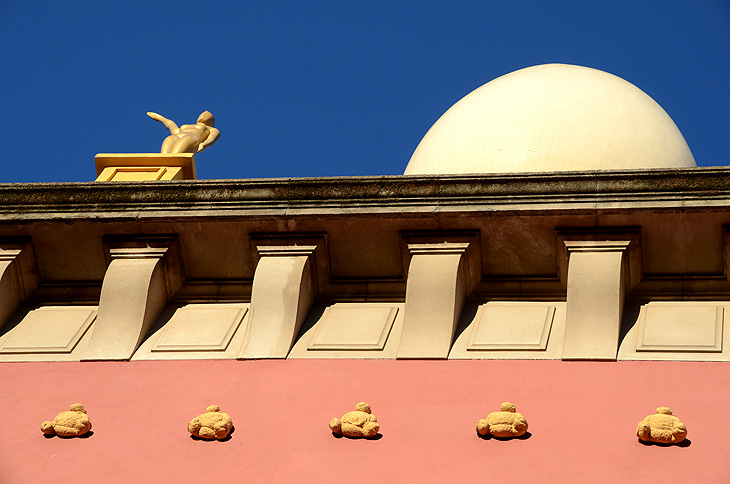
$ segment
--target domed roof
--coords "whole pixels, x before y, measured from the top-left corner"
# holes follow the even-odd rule
[[[406,167],[405,174],[442,174],[531,172],[615,169],[640,169],[670,167],[695,167],[696,163],[682,134],[669,116],[652,98],[630,83],[614,75],[591,68],[560,64],[547,64],[522,69],[496,79],[478,88],[456,103],[431,127],[418,146]]]

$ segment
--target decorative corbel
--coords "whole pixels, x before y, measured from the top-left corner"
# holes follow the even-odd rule
[[[616,360],[625,298],[641,279],[642,275],[640,228],[630,227],[626,228],[609,228],[561,230],[556,233],[559,278],[567,286],[566,309],[566,326],[562,359],[591,359]]]
[[[39,284],[39,277],[30,237],[21,237],[17,238],[0,238],[0,328],[9,320],[18,309],[21,303],[26,300]]]
[[[109,236],[104,238],[108,267],[103,281],[97,318],[89,343],[81,360],[126,360],[131,357],[169,300],[182,285],[185,278],[181,256],[176,236],[152,236],[124,237]]]
[[[239,358],[244,359],[273,358],[286,358],[301,327],[317,295],[329,280],[329,266],[326,239],[326,234],[305,234],[253,234],[251,239],[258,261],[254,275],[247,332]]]
[[[481,281],[482,273],[478,231],[463,232],[411,232],[402,234],[405,271],[407,275],[404,326],[396,358],[447,358],[466,298]]]

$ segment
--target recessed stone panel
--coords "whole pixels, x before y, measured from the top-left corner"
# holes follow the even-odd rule
[[[381,306],[370,304],[347,304],[345,305],[335,305],[327,307],[317,325],[313,336],[307,350],[323,350],[383,350],[385,344],[394,322],[398,311],[397,306]]]
[[[74,349],[91,325],[96,317],[97,311],[96,307],[50,306],[30,310],[13,330],[0,348],[0,353],[9,354],[46,354],[50,353],[65,354],[70,354]]]
[[[542,351],[546,350],[555,312],[555,306],[547,304],[543,305],[532,304],[528,305],[489,303],[479,307],[472,328],[467,351],[530,350]]]
[[[156,344],[150,350],[154,352],[222,351],[226,350],[234,334],[239,327],[248,309],[239,305],[217,304],[188,304],[177,309],[162,329]]]
[[[702,304],[653,303],[646,306],[639,316],[636,347],[636,352],[664,352],[668,351],[685,352],[722,352],[723,329],[724,323],[724,310],[722,306]]]

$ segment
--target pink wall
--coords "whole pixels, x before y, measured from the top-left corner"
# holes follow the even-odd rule
[[[261,483],[394,483],[549,482],[730,482],[730,416],[730,363],[501,361],[278,360],[274,361],[214,361],[59,363],[0,363],[1,393],[0,483],[168,483],[201,481]],[[660,405],[669,405],[688,427],[689,447],[643,446],[634,435],[637,422]],[[526,440],[500,441],[478,439],[473,424],[497,408],[503,400],[512,401],[527,418],[532,436]],[[334,438],[327,427],[329,420],[351,410],[360,399],[369,402],[381,425],[382,439],[373,441]],[[39,425],[77,401],[86,405],[95,433],[87,439],[44,438]],[[192,441],[185,424],[212,403],[218,404],[233,417],[236,430],[228,442]]]

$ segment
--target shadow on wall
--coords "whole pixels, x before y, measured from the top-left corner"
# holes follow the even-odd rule
[[[190,434],[190,438],[193,440],[197,441],[212,442],[226,442],[232,439],[232,435],[235,431],[235,426],[236,425],[232,426],[228,436],[222,439],[206,439]]]
[[[632,301],[625,301],[622,322],[620,330],[619,341],[617,349],[620,348],[624,340],[628,333],[638,321],[640,310],[642,306],[646,302]]]
[[[82,435],[63,436],[53,433],[55,434],[43,434],[43,435],[46,439],[50,439],[58,437],[60,439],[86,439],[92,436],[95,433],[91,430],[86,433]]]
[[[675,444],[671,443],[663,443],[643,441],[641,439],[637,439],[639,443],[645,446],[671,447],[678,447],[685,448],[691,446],[691,442],[689,439],[685,439],[679,443]]]
[[[332,434],[334,438],[339,439],[344,438],[349,440],[353,440],[374,441],[379,440],[383,438],[383,434],[379,433],[372,437],[368,438],[356,437],[352,437],[341,434],[337,434],[333,432]]]
[[[481,435],[476,431],[476,436],[483,440],[511,441],[512,440],[525,440],[530,439],[532,435],[529,431],[524,434],[518,437],[497,437],[490,434],[489,433],[485,435]]]

